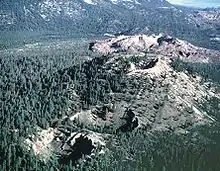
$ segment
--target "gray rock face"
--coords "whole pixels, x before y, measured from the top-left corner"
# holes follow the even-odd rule
[[[151,52],[153,53],[176,58],[179,58],[183,60],[198,61],[204,62],[213,61],[218,61],[220,56],[220,53],[217,51],[207,49],[195,46],[188,42],[165,35],[160,34],[158,35],[152,35],[148,36],[148,35],[125,36],[121,36],[113,38],[110,38],[106,40],[93,43],[93,46],[89,47],[94,51],[99,52],[106,54],[118,52],[122,52],[127,51],[135,53],[140,52]]]

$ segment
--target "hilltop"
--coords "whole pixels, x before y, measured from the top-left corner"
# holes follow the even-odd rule
[[[47,163],[54,154],[59,154],[61,163],[68,163],[81,157],[79,154],[94,154],[97,149],[100,154],[107,152],[110,148],[108,144],[110,140],[114,137],[113,144],[117,142],[117,135],[142,131],[146,134],[167,133],[182,135],[190,134],[196,127],[215,124],[217,121],[215,117],[204,108],[204,104],[208,104],[213,97],[218,101],[219,99],[217,87],[210,81],[204,82],[201,75],[192,75],[186,69],[181,71],[176,70],[176,61],[180,60],[190,63],[211,63],[218,59],[219,52],[201,48],[184,41],[167,36],[161,35],[156,36],[139,35],[135,36],[122,36],[97,42],[88,44],[88,48],[103,54],[103,55],[85,60],[81,65],[77,64],[63,70],[58,71],[59,75],[55,80],[61,77],[66,77],[61,84],[67,84],[69,97],[67,104],[68,107],[61,117],[51,121],[50,127],[44,128],[42,127],[37,129],[38,135],[34,138],[27,138],[24,142],[29,146],[28,150],[33,150],[34,154],[38,156]],[[166,51],[166,46],[172,46],[171,51]],[[195,52],[187,56],[188,51]],[[73,82],[68,86],[70,78]],[[178,53],[181,49],[182,54]]]

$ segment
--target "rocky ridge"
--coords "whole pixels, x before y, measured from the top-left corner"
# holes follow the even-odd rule
[[[158,34],[160,35],[153,35],[149,36],[145,35],[129,36],[121,36],[113,38],[110,38],[106,40],[93,43],[91,47],[92,50],[102,53],[108,54],[108,53],[128,51],[131,52],[152,52],[157,54],[161,54],[161,55],[179,58],[183,60],[197,61],[206,62],[218,60],[220,56],[220,53],[217,51],[211,50],[204,48],[202,48],[195,46],[188,42],[178,39],[176,39],[170,36],[166,35]]]
[[[68,75],[73,79],[78,79],[81,85],[73,84],[70,88],[70,93],[69,108],[65,117],[57,120],[46,130],[40,129],[39,135],[34,138],[29,138],[25,141],[35,154],[42,157],[46,163],[54,154],[59,156],[61,162],[65,164],[72,160],[76,160],[84,155],[89,156],[89,154],[97,152],[102,153],[108,148],[107,143],[110,138],[128,132],[142,130],[150,133],[161,132],[174,132],[178,134],[186,134],[193,128],[199,125],[209,124],[214,123],[216,119],[201,109],[200,104],[207,101],[213,97],[219,98],[215,89],[208,87],[201,82],[201,78],[198,76],[191,75],[186,72],[177,72],[172,66],[172,62],[178,57],[195,63],[192,53],[189,57],[182,58],[185,54],[194,50],[199,53],[200,48],[179,40],[176,40],[168,36],[128,36],[119,36],[121,37],[106,40],[90,45],[90,49],[101,52],[108,55],[87,60],[80,66],[80,70],[76,71],[76,67],[71,67],[62,72]],[[202,49],[201,60],[197,54],[196,59],[205,62],[211,61],[218,53],[215,51],[207,50],[211,54],[209,59],[205,56],[206,50]],[[171,46],[171,50],[167,52],[165,49]],[[49,151],[45,158],[45,151]],[[179,54],[181,48],[183,55]],[[79,78],[75,76],[79,73]],[[83,87],[89,87],[84,90]]]

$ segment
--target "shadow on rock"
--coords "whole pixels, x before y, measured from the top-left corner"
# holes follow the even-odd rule
[[[126,122],[121,126],[118,128],[116,132],[129,132],[135,129],[138,125],[138,118],[136,118],[134,112],[130,109],[129,109],[125,111],[125,117],[120,118]]]
[[[92,143],[92,140],[91,140],[86,137],[81,135],[80,137],[76,139],[74,144],[69,151],[69,154],[67,155],[62,156],[60,159],[60,163],[64,164],[68,164],[71,161],[75,162],[76,161],[81,158],[85,155],[89,155],[91,154],[93,149],[95,148]]]

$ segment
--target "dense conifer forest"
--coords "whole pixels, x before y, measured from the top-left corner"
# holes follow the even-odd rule
[[[209,8],[205,9],[186,7],[172,4],[165,0],[41,0],[1,0],[0,6],[0,171],[150,171],[220,171],[220,64],[219,59],[220,41],[219,8]],[[45,145],[44,140],[51,141]],[[49,133],[42,136],[43,131]]]
[[[0,134],[0,170],[61,170],[148,170],[158,170],[169,171],[173,170],[194,171],[220,170],[219,159],[219,146],[220,142],[219,135],[219,126],[218,122],[212,125],[204,127],[198,127],[193,131],[187,135],[179,136],[174,134],[164,133],[148,135],[145,131],[140,130],[123,134],[111,132],[113,135],[112,139],[117,138],[117,144],[112,144],[110,139],[107,146],[110,149],[104,154],[95,155],[77,160],[70,160],[66,165],[59,161],[59,156],[53,155],[53,159],[49,163],[45,163],[24,147],[24,139],[31,135],[36,133],[37,129],[36,125],[44,129],[52,126],[55,120],[62,118],[71,104],[69,101],[70,96],[69,91],[72,85],[74,85],[83,102],[75,110],[85,109],[102,101],[103,102],[108,102],[110,98],[106,95],[110,90],[121,91],[126,84],[121,72],[126,71],[126,64],[112,75],[108,75],[105,71],[100,71],[96,64],[105,61],[109,57],[103,56],[99,56],[88,62],[84,62],[83,58],[78,57],[74,54],[59,56],[13,56],[2,56],[0,60],[0,105],[1,107],[0,120],[1,129]],[[212,80],[214,85],[219,86],[219,72],[220,64],[214,64],[186,63],[179,61],[174,61],[173,66],[178,70],[186,70],[191,74],[199,75],[203,76],[204,81]],[[212,109],[211,113],[219,120],[218,111],[219,100],[215,99],[210,99],[210,103],[206,104],[206,110]],[[95,78],[93,74],[98,74]],[[100,128],[100,132],[105,131]]]

